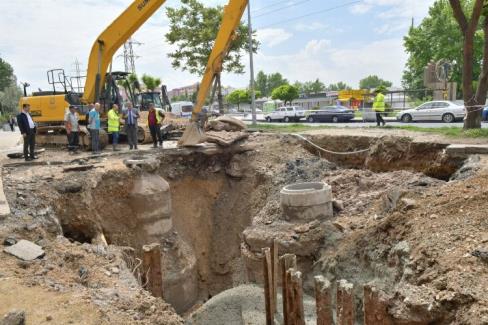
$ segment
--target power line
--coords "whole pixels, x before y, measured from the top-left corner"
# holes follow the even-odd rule
[[[350,2],[340,5],[328,8],[310,13],[303,15],[284,20],[270,24],[258,27],[257,29],[260,29],[265,28],[292,21],[311,16],[327,12],[346,7],[362,2],[362,0],[358,0],[360,1],[354,1]]]
[[[279,8],[265,12],[261,14],[255,16],[252,18],[257,18],[270,14],[274,13],[278,11],[284,10],[290,7],[296,6],[303,3],[311,1],[309,0],[303,0],[298,2],[297,2],[289,4],[290,5],[283,6]]]
[[[272,7],[283,4],[283,1],[279,1],[274,3],[273,3],[260,8],[255,10],[252,10],[252,13],[255,13],[271,7]]]

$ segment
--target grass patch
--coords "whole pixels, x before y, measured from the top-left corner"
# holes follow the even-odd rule
[[[419,132],[439,134],[450,137],[465,138],[488,138],[488,129],[485,128],[464,130],[463,128],[457,127],[450,127],[430,128],[426,128],[415,126],[407,125],[409,126],[386,126],[383,128],[392,129],[401,129],[415,132]]]
[[[256,130],[268,132],[287,133],[294,133],[306,131],[311,130],[323,129],[327,129],[334,128],[334,126],[321,125],[313,126],[306,125],[298,123],[286,125],[274,124],[269,124],[257,123],[257,126],[248,125],[248,130]]]

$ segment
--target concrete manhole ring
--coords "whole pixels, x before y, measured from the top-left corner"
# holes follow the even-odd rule
[[[287,220],[294,220],[309,221],[317,219],[329,218],[333,216],[332,199],[332,191],[331,186],[323,182],[309,182],[305,183],[299,183],[287,185],[281,190],[280,195],[281,206]]]

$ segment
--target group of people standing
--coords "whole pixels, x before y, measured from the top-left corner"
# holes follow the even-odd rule
[[[107,115],[108,125],[108,133],[110,134],[114,151],[120,151],[117,147],[119,143],[119,136],[121,129],[121,124],[124,123],[126,133],[129,146],[129,150],[138,150],[138,121],[140,118],[140,111],[129,102],[126,106],[125,110],[121,111],[117,104],[113,104]],[[17,115],[16,122],[23,137],[24,146],[23,151],[25,160],[30,161],[38,158],[35,154],[35,139],[37,127],[30,114],[30,104],[23,104],[21,113]],[[64,120],[68,141],[68,151],[72,154],[76,153],[79,147],[79,135],[80,129],[79,116],[76,106],[70,105],[65,115]],[[87,127],[90,133],[92,150],[93,155],[100,152],[100,137],[101,123],[100,114],[101,106],[98,102],[94,104],[89,104],[89,111],[87,115]],[[163,141],[160,129],[164,117],[163,113],[155,109],[154,104],[150,104],[147,121],[153,141],[153,148],[162,147]],[[15,118],[13,122],[9,120],[9,124],[14,124]]]
[[[124,123],[127,139],[129,146],[129,150],[138,150],[138,121],[140,118],[140,113],[138,109],[133,107],[132,103],[128,102],[124,110],[121,111],[117,104],[113,104],[111,109],[107,112],[108,132],[111,136],[113,151],[119,151],[118,147],[121,128],[121,124]],[[90,133],[92,149],[92,153],[97,154],[100,150],[100,131],[101,127],[100,118],[100,109],[101,107],[99,103],[89,104],[89,112],[87,115],[87,127]],[[65,125],[68,137],[68,149],[75,153],[79,145],[79,119],[75,106],[70,106],[65,118]],[[148,124],[153,141],[153,147],[162,146],[162,135],[160,129],[164,115],[159,111],[155,109],[154,104],[150,104],[148,115]]]

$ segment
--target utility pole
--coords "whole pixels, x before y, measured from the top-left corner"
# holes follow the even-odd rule
[[[250,4],[250,0],[248,2],[247,10],[248,8],[248,24],[249,44],[250,66],[250,85],[251,99],[252,121],[252,125],[255,126],[256,124],[256,116],[255,93],[254,73],[253,58],[253,51],[252,34],[251,13]]]
[[[76,91],[81,93],[82,92],[81,79],[82,78],[81,73],[81,65],[78,59],[76,57],[74,64],[73,62],[75,75],[76,85]]]
[[[134,48],[133,50],[133,45],[141,45],[142,43],[135,41],[131,38],[130,37],[128,41],[124,43],[124,48],[123,53],[125,72],[134,73],[136,72],[135,65],[135,59],[140,58],[140,56],[135,55]]]

